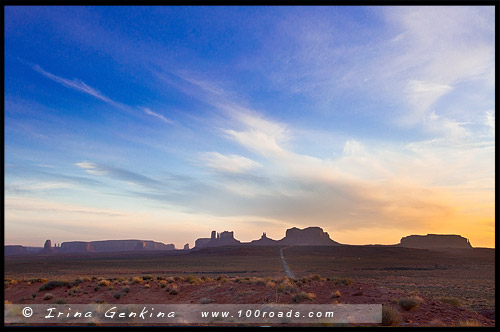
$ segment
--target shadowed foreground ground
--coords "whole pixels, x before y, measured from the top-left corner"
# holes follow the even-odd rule
[[[296,280],[285,278],[280,253],[280,247],[248,247],[212,248],[195,252],[105,254],[8,257],[5,262],[5,300],[15,303],[223,303],[379,303],[396,310],[396,318],[392,325],[421,326],[494,325],[494,249],[476,249],[467,251],[443,252],[416,249],[367,246],[347,246],[343,247],[291,247],[283,250],[284,257]],[[407,297],[419,303],[408,311],[402,308]],[[59,280],[68,283],[51,283],[57,287],[49,290],[49,282]]]

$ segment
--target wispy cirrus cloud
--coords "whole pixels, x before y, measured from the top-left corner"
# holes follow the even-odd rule
[[[87,161],[75,163],[76,166],[83,169],[88,173],[93,175],[108,176],[115,179],[138,185],[149,188],[156,188],[161,185],[161,182],[146,176],[125,169],[96,163],[88,162]]]
[[[201,155],[201,159],[205,162],[205,165],[216,170],[224,172],[237,173],[243,173],[250,170],[257,168],[261,168],[262,165],[248,158],[242,156],[231,154],[233,155],[224,155],[217,152],[206,152]]]
[[[47,71],[43,69],[38,65],[34,64],[32,68],[44,76],[68,88],[87,94],[107,103],[108,104],[123,110],[136,111],[134,108],[112,99],[93,87],[91,87],[84,82],[78,79],[69,79],[58,76]],[[148,115],[156,118],[167,124],[173,124],[173,121],[158,113],[154,112],[150,109],[146,107],[139,107],[143,112]]]
[[[494,71],[494,11],[492,7],[422,7],[396,7],[384,8],[382,12],[388,26],[396,30],[398,38],[386,44],[387,53],[381,53],[381,56],[373,61],[376,75],[389,83],[385,85],[388,89],[385,94],[393,94],[399,90],[403,102],[408,108],[399,123],[406,125],[422,125],[436,135],[441,132],[438,128],[452,125],[458,129],[447,133],[451,135],[464,133],[466,130],[461,123],[464,118],[468,121],[475,121],[470,108],[460,105],[449,107],[437,107],[437,102],[446,96],[453,95],[458,100],[464,100],[466,95],[472,93],[479,93],[486,97],[492,89],[494,82],[492,71]],[[471,82],[477,83],[469,86],[465,95],[460,87]],[[403,92],[399,87],[404,87]]]
[[[310,111],[337,114],[343,112],[345,107],[337,100],[347,100],[352,104],[356,103],[360,96],[374,104],[383,105],[376,120],[385,125],[418,129],[434,136],[459,135],[467,131],[464,121],[474,121],[477,117],[459,101],[472,92],[482,96],[491,95],[494,85],[494,7],[455,6],[430,7],[390,6],[386,7],[367,7],[360,10],[369,15],[375,15],[382,20],[372,31],[368,21],[365,25],[354,19],[343,16],[333,21],[331,16],[313,9],[278,20],[269,33],[263,37],[263,47],[253,62],[246,62],[265,72],[271,85],[282,92],[302,96],[315,105]],[[456,105],[445,107],[437,104],[444,98],[452,96],[458,101]],[[442,132],[439,127],[456,128]],[[342,29],[346,26],[352,28],[349,33]],[[477,84],[464,88],[470,81]]]
[[[24,181],[22,182],[12,182],[5,184],[5,193],[10,194],[25,194],[39,192],[43,192],[55,190],[75,188],[74,184],[69,182],[41,181],[32,181],[30,182]]]
[[[101,100],[109,104],[118,108],[125,108],[125,105],[114,100],[106,96],[102,93],[96,89],[89,86],[84,82],[78,79],[67,79],[53,74],[44,70],[38,65],[33,65],[32,68],[44,76],[64,86],[89,95]]]
[[[143,110],[145,114],[155,117],[159,119],[165,123],[169,124],[173,124],[174,123],[172,120],[168,119],[164,116],[158,113],[152,111],[148,108],[146,107],[142,107],[142,111]]]
[[[494,136],[495,132],[495,116],[494,111],[487,111],[485,115],[485,124],[489,127],[491,136]]]
[[[170,43],[143,38],[145,25],[121,27],[117,22],[102,27],[93,11],[74,16],[71,10],[50,15],[58,17],[51,23],[68,44],[103,54],[122,65],[142,88],[143,96],[130,95],[130,99],[143,97],[186,112],[166,113],[164,106],[152,106],[138,100],[137,106],[123,105],[98,89],[80,80],[61,77],[40,68],[34,70],[54,82],[112,105],[119,103],[135,117],[120,123],[136,129],[122,132],[135,138],[126,141],[154,146],[154,152],[136,150],[135,144],[125,152],[116,150],[127,145],[114,139],[105,141],[115,145],[100,156],[84,153],[65,158],[75,163],[85,179],[103,184],[89,188],[98,198],[116,194],[117,207],[125,200],[144,209],[159,206],[161,226],[171,208],[188,212],[197,222],[233,221],[238,235],[241,220],[258,220],[270,225],[297,226],[320,225],[334,232],[369,228],[366,241],[372,241],[373,230],[383,229],[381,239],[392,229],[458,231],[494,221],[494,141],[494,100],[492,92],[494,71],[494,10],[486,7],[360,7],[349,11],[333,8],[290,9],[276,11],[272,20],[239,23],[240,33],[252,35],[249,47],[234,47],[229,64],[212,55],[222,53],[226,44],[211,43],[210,50],[205,49],[206,42],[193,37],[189,52],[179,52],[185,43]],[[163,127],[150,129],[153,122],[170,125],[180,123],[185,116],[197,120],[189,132],[181,130],[167,136]],[[147,158],[147,165],[140,169],[140,160],[130,160],[131,151]],[[169,175],[170,167],[191,173],[187,177]],[[247,30],[257,23],[262,23],[260,31]],[[144,126],[137,122],[137,116],[149,120]],[[145,34],[155,36],[153,23]],[[182,151],[174,158],[167,149]],[[100,146],[84,143],[97,152]],[[183,140],[196,142],[184,147]],[[163,12],[160,16],[180,14]],[[308,139],[302,134],[309,130]]]
[[[30,211],[48,211],[58,213],[93,214],[108,217],[115,217],[124,216],[124,213],[117,211],[112,211],[104,209],[99,209],[67,204],[55,203],[41,199],[20,197],[7,197],[5,203],[9,208],[9,210]]]
[[[457,176],[473,165],[469,163],[471,154],[482,160],[491,160],[490,144],[483,145],[480,137],[471,137],[464,131],[461,123],[429,111],[429,107],[440,97],[452,90],[451,86],[424,81],[412,80],[408,88],[414,96],[415,107],[426,100],[420,112],[427,113],[424,124],[430,128],[440,125],[439,130],[446,132],[445,137],[434,140],[413,142],[406,144],[379,144],[351,139],[346,140],[343,155],[339,158],[320,158],[295,152],[292,144],[296,137],[294,129],[287,124],[267,118],[263,115],[230,99],[228,95],[210,94],[214,84],[196,84],[205,92],[198,97],[220,110],[231,120],[219,130],[223,136],[265,159],[266,163],[265,175],[273,182],[273,188],[263,188],[253,189],[247,185],[233,188],[234,193],[254,192],[258,194],[247,197],[245,203],[233,203],[240,213],[251,210],[265,212],[269,216],[286,219],[300,216],[326,224],[329,215],[338,216],[331,224],[343,229],[355,228],[359,225],[374,227],[377,223],[382,227],[432,227],[432,223],[438,221],[445,228],[446,221],[463,220],[452,200],[459,197],[465,185],[470,190],[478,177],[488,177],[490,167],[484,162],[479,174],[470,174],[466,178]],[[445,164],[450,162],[461,167],[451,168]],[[260,201],[258,197],[266,197],[267,203]],[[398,220],[405,220],[405,224],[398,225]],[[189,82],[197,82],[194,77]]]
[[[416,111],[412,118],[407,119],[412,122],[421,121],[421,117],[424,116],[427,111],[440,97],[454,89],[451,86],[432,82],[428,82],[416,80],[410,80],[407,85],[406,90],[409,98],[409,102]]]

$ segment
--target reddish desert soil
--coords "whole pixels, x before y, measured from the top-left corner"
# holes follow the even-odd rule
[[[14,303],[32,304],[53,303],[64,300],[71,304],[107,303],[112,304],[179,304],[200,303],[201,299],[208,299],[217,304],[236,304],[293,303],[293,296],[299,292],[313,293],[316,297],[311,300],[305,300],[300,303],[319,303],[323,304],[334,303],[366,304],[381,304],[394,307],[401,313],[402,319],[397,325],[402,326],[457,326],[466,321],[474,322],[476,326],[495,326],[494,315],[487,317],[476,312],[434,299],[423,297],[420,305],[409,312],[398,306],[396,300],[413,295],[402,291],[354,281],[351,285],[340,284],[334,280],[328,280],[316,278],[304,278],[291,283],[291,290],[279,286],[289,284],[286,278],[229,278],[209,279],[191,278],[190,282],[180,279],[167,278],[163,280],[154,278],[136,283],[130,278],[120,278],[108,279],[110,286],[106,286],[97,278],[87,279],[75,286],[62,286],[49,290],[38,290],[47,280],[29,282],[28,280],[5,282],[5,300]],[[49,300],[43,300],[46,293],[50,293],[54,296]],[[332,298],[332,293],[338,290],[341,297]],[[122,294],[118,300],[113,296],[118,293]],[[171,289],[176,289],[178,294],[171,294]],[[125,292],[123,288],[129,288],[129,293]],[[37,294],[34,299],[31,294]]]

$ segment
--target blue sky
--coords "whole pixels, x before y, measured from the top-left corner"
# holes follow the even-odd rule
[[[234,230],[237,238],[248,242],[265,230],[270,237],[281,238],[288,227],[322,226],[339,243],[394,243],[407,234],[456,233],[468,237],[475,246],[494,246],[494,19],[494,7],[385,7],[5,7],[5,227],[7,244],[41,245],[48,237],[54,241],[137,238],[184,245],[215,230]]]

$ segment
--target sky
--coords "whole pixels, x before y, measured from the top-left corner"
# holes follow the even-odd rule
[[[495,133],[494,6],[399,7],[393,6],[361,7],[18,7],[6,6],[5,11],[4,53],[5,143],[5,243],[41,247],[47,238],[53,243],[115,239],[138,239],[193,246],[196,238],[209,236],[211,231],[234,231],[236,239],[247,241],[260,238],[262,231],[275,240],[284,237],[286,228],[320,226],[337,242],[348,244],[394,244],[409,234],[461,234],[477,247],[494,247]]]

